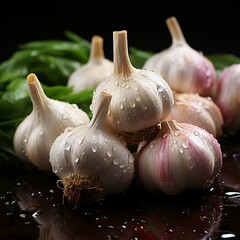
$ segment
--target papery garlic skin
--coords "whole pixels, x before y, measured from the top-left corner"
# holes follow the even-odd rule
[[[141,183],[147,190],[154,191],[160,191],[169,195],[177,195],[187,189],[203,189],[217,176],[221,169],[222,165],[222,154],[220,145],[214,136],[200,127],[187,123],[179,123],[175,120],[161,122],[162,128],[157,137],[144,145],[135,157],[136,171]]]
[[[61,135],[57,137],[50,149],[50,164],[51,162],[53,172],[61,179],[64,186],[64,192],[69,201],[75,203],[81,200],[81,191],[85,190],[86,186],[82,186],[82,178],[89,183],[91,189],[95,189],[97,188],[105,194],[116,194],[125,191],[131,184],[134,174],[134,158],[130,151],[126,148],[125,144],[106,131],[105,122],[110,102],[112,96],[107,93],[102,93],[102,97],[99,101],[99,106],[98,111],[94,113],[92,118],[89,123],[72,128],[68,128]],[[79,192],[69,192],[75,187],[81,190]],[[91,179],[96,180],[93,183]],[[80,197],[78,200],[78,194]]]
[[[239,95],[240,83],[240,64],[234,64],[224,68],[222,72],[219,74],[218,79],[216,90],[216,94],[215,103],[217,104],[221,111],[223,116],[224,122],[223,129],[224,127],[225,132],[231,135],[234,135],[239,132],[240,128],[240,99]]]
[[[130,133],[136,132],[156,125],[161,121],[165,119],[171,111],[174,103],[173,94],[171,89],[167,82],[163,79],[161,75],[153,71],[134,68],[131,64],[128,53],[127,36],[127,31],[123,30],[124,31],[117,31],[113,32],[114,52],[114,67],[113,74],[98,85],[93,95],[92,103],[90,107],[93,112],[96,112],[97,108],[96,107],[102,92],[103,91],[109,92],[112,96],[112,97],[106,122],[108,128],[115,133],[121,133],[125,132]]]
[[[179,122],[191,123],[205,129],[210,133],[216,138],[220,137],[223,133],[223,118],[220,109],[213,100],[209,97],[203,97],[198,94],[184,93],[180,93],[174,92],[174,107],[169,115],[166,120],[176,120]]]
[[[77,69],[71,74],[67,82],[67,86],[73,86],[74,93],[75,92],[79,92],[86,89],[95,89],[97,85],[101,82],[107,77],[112,74],[113,68],[113,62],[105,57],[104,51],[103,48],[103,39],[101,36],[95,35],[92,38],[91,43],[90,56],[88,62]]]
[[[14,149],[18,157],[25,162],[31,163],[41,170],[51,171],[51,165],[49,161],[49,149],[56,137],[63,132],[66,127],[74,126],[91,121],[88,115],[75,104],[70,104],[70,103],[52,99],[46,96],[40,83],[36,75],[31,72],[27,77],[29,91],[33,106],[32,112],[18,125],[13,138]]]
[[[171,17],[166,20],[167,25],[172,37],[172,43],[170,47],[161,51],[161,52],[155,54],[146,61],[143,66],[143,69],[149,69],[154,70],[161,73],[163,77],[168,83],[170,85],[171,89],[181,93],[198,93],[202,96],[212,96],[214,87],[217,79],[216,72],[213,63],[205,56],[201,53],[192,48],[186,41],[181,29],[175,17]]]

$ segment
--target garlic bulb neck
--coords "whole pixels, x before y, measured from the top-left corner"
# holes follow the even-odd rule
[[[123,31],[115,31],[113,32],[114,52],[114,68],[113,70],[116,75],[130,76],[132,73],[132,69],[133,67],[130,61],[129,56],[128,50],[127,35],[127,31],[125,30],[121,30]]]
[[[106,128],[105,123],[108,112],[109,106],[112,96],[111,94],[104,92],[102,92],[101,96],[100,96],[98,104],[97,111],[93,116],[90,122],[90,126],[100,128],[105,130]]]
[[[32,73],[30,73],[27,77],[27,81],[29,89],[29,94],[31,98],[32,102],[33,108],[34,111],[38,112],[38,110],[40,107],[42,111],[47,105],[46,103],[48,100],[48,98],[46,96],[40,83],[38,80],[36,75]]]
[[[91,43],[90,54],[89,58],[89,62],[98,62],[104,59],[105,59],[105,54],[103,48],[103,38],[97,35],[94,35],[92,38]]]
[[[166,19],[166,23],[167,25],[172,38],[172,44],[174,45],[178,45],[187,44],[187,43],[184,36],[181,28],[176,18],[174,16]]]

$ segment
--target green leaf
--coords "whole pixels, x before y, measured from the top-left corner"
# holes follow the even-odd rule
[[[217,72],[218,75],[224,68],[233,64],[237,64],[240,63],[240,57],[239,59],[236,55],[230,54],[212,54],[207,56],[208,58],[213,64]]]
[[[151,57],[154,53],[149,51],[144,51],[137,49],[133,47],[131,47],[130,50],[130,59],[133,66],[137,68],[142,68],[143,64],[145,63],[147,59]]]

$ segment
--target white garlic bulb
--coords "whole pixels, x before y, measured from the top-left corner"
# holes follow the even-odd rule
[[[187,123],[180,123],[175,120],[161,122],[161,130],[156,138],[144,145],[137,154],[135,158],[136,169],[136,173],[142,185],[149,191],[160,191],[169,195],[177,195],[187,189],[203,190],[211,185],[220,172],[222,165],[222,152],[219,144],[212,134],[197,126]]]
[[[94,113],[90,122],[86,124],[71,128],[66,129],[61,135],[57,137],[50,149],[50,160],[53,172],[59,177],[64,189],[64,195],[70,203],[74,203],[87,204],[100,201],[102,200],[105,194],[116,194],[125,191],[131,184],[134,174],[134,158],[130,151],[126,148],[125,144],[111,134],[106,131],[105,122],[109,106],[112,96],[107,93],[101,93],[99,101],[98,110]]]
[[[169,115],[166,120],[176,119],[179,122],[191,123],[207,130],[208,132],[212,133],[215,138],[220,137],[223,133],[223,118],[220,109],[210,97],[203,97],[196,93],[195,94],[187,93],[180,93],[174,92],[174,106],[173,110]]]
[[[224,130],[227,134],[234,135],[240,131],[240,99],[239,95],[240,83],[240,64],[234,64],[226,67],[223,70],[219,75],[216,90],[216,95],[215,102],[219,107],[222,113],[224,121],[224,125],[223,126]]]
[[[79,92],[86,89],[95,89],[98,84],[111,74],[112,74],[113,68],[113,62],[106,58],[104,53],[103,44],[103,39],[101,36],[95,35],[92,38],[91,43],[90,56],[88,62],[77,69],[71,74],[67,82],[67,86],[73,86],[74,93],[75,92]]]
[[[99,99],[102,91],[112,94],[112,99],[109,108],[108,116],[106,120],[107,128],[111,130],[112,132],[122,136],[126,142],[136,141],[137,143],[152,133],[155,137],[155,129],[157,124],[166,118],[171,111],[173,107],[174,102],[172,90],[168,84],[159,73],[149,70],[138,69],[133,67],[129,59],[127,39],[127,31],[125,30],[113,32],[113,45],[114,65],[113,74],[98,85],[93,95],[92,103],[90,107],[93,112],[96,112]],[[140,134],[142,130],[145,134]]]
[[[166,19],[166,23],[172,37],[172,43],[169,48],[165,49],[149,58],[143,65],[143,69],[152,69],[157,71],[161,73],[163,77],[169,84],[172,89],[178,92],[183,93],[198,93],[202,96],[212,96],[217,77],[213,63],[205,56],[201,53],[192,48],[186,41],[179,24],[175,17],[171,17]]]
[[[90,121],[88,115],[75,104],[71,104],[67,102],[52,99],[46,96],[40,83],[36,75],[31,72],[27,77],[28,86],[33,108],[32,112],[18,125],[13,138],[14,149],[18,157],[23,161],[34,164],[37,167],[42,170],[51,171],[51,165],[49,161],[49,149],[56,137],[63,132],[66,127],[74,126],[85,123]]]

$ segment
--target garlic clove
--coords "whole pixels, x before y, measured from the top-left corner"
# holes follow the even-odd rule
[[[36,75],[31,72],[27,77],[28,86],[33,108],[32,112],[18,125],[14,134],[13,141],[14,149],[18,157],[25,162],[31,163],[41,170],[51,171],[51,165],[49,162],[49,150],[51,145],[55,139],[66,127],[79,125],[90,121],[88,115],[75,104],[71,104],[66,102],[55,100],[47,97],[44,92],[42,87]]]
[[[92,38],[91,42],[91,46],[89,59],[87,63],[81,66],[72,73],[69,78],[67,82],[67,86],[73,86],[74,91],[77,92],[87,89],[95,89],[96,87],[100,82],[111,74],[112,74],[113,68],[113,62],[106,58],[104,53],[103,44],[103,39],[102,37],[98,35],[94,35]]]
[[[240,83],[240,64],[234,64],[224,68],[222,72],[219,74],[218,79],[216,90],[216,95],[215,102],[218,106],[220,109],[222,113],[224,122],[223,126],[224,130],[227,134],[234,135],[240,131],[240,99],[239,95]]]
[[[50,149],[50,162],[54,173],[60,178],[59,183],[63,184],[63,192],[69,203],[78,204],[91,204],[95,202],[99,202],[104,199],[105,194],[117,194],[126,190],[131,184],[134,174],[134,160],[133,156],[124,143],[108,132],[105,125],[105,122],[112,95],[102,91],[97,111],[93,113],[92,119],[89,123],[66,129],[61,135],[57,137]]]
[[[166,19],[166,23],[172,37],[172,43],[169,48],[165,49],[149,58],[143,65],[143,69],[151,69],[160,72],[165,80],[169,83],[170,87],[174,90],[181,93],[198,93],[202,96],[213,96],[213,89],[216,83],[217,78],[215,69],[213,63],[205,56],[201,53],[192,48],[186,41],[179,24],[175,17],[170,17]]]
[[[187,123],[180,123],[175,120],[161,122],[161,130],[156,138],[146,143],[140,150],[135,157],[136,173],[141,183],[147,190],[155,192],[159,191],[169,195],[177,195],[188,189],[202,190],[210,186],[221,170],[222,164],[222,154],[220,145],[213,135],[200,127]]]
[[[153,71],[134,68],[130,61],[128,52],[127,35],[127,31],[125,30],[113,32],[113,45],[114,65],[113,74],[98,85],[93,95],[92,103],[90,107],[93,113],[97,111],[97,105],[103,91],[110,93],[112,97],[106,122],[107,128],[114,133],[123,138],[126,142],[131,143],[139,142],[148,135],[149,139],[155,136],[159,129],[157,125],[160,122],[165,119],[172,110],[174,102],[172,90],[166,81],[162,77],[160,74]]]
[[[166,120],[176,119],[179,122],[191,123],[205,129],[210,133],[212,133],[215,138],[220,137],[223,133],[223,118],[220,109],[210,97],[203,97],[198,94],[184,93],[180,93],[174,92],[174,103],[175,101],[174,107],[172,111],[169,115]]]

